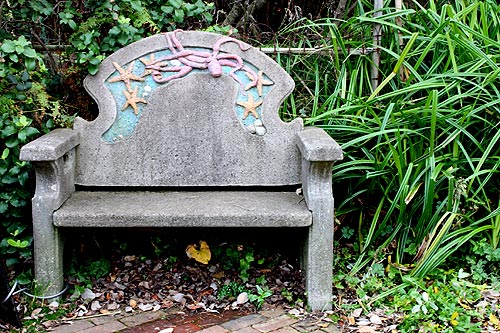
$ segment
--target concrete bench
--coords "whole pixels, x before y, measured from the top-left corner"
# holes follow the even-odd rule
[[[278,64],[255,48],[238,40],[210,33],[176,31],[146,38],[121,49],[103,61],[97,75],[85,78],[85,87],[99,105],[99,117],[91,122],[77,118],[73,129],[58,129],[24,146],[21,151],[21,159],[33,162],[36,172],[36,191],[33,201],[33,216],[36,280],[47,295],[56,294],[63,286],[63,231],[71,227],[261,227],[301,228],[304,232],[304,265],[308,305],[315,310],[331,308],[333,247],[333,204],[331,174],[332,164],[343,157],[341,149],[322,129],[303,127],[301,118],[288,123],[280,120],[277,109],[294,87],[294,81]],[[303,188],[303,196],[296,194],[292,186]]]

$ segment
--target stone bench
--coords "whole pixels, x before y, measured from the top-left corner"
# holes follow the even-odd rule
[[[83,84],[99,105],[99,117],[91,122],[77,118],[73,129],[58,129],[24,146],[21,151],[21,159],[33,162],[36,172],[36,191],[33,201],[34,254],[36,280],[46,295],[56,294],[63,286],[63,233],[66,228],[77,227],[218,227],[301,228],[304,232],[304,265],[308,305],[315,310],[331,308],[333,248],[333,205],[331,171],[333,162],[342,158],[342,150],[322,129],[303,127],[301,118],[288,123],[280,120],[277,109],[294,87],[294,81],[279,65],[258,50],[238,40],[210,33],[175,31],[146,38],[121,49],[103,61],[97,75],[87,77]],[[300,187],[303,191],[303,197],[294,191]]]

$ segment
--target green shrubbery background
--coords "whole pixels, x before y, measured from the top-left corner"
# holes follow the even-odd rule
[[[375,19],[372,2],[349,0],[343,17],[317,19],[289,4],[286,18],[274,33],[254,34],[265,29],[258,22],[240,27],[240,36],[258,47],[257,39],[273,47],[314,47],[322,49],[322,54],[272,54],[294,78],[298,87],[282,108],[282,118],[303,117],[306,124],[324,127],[342,145],[346,158],[333,169],[337,213],[336,240],[341,250],[349,245],[350,264],[342,263],[352,277],[371,262],[384,262],[420,278],[443,265],[471,265],[479,279],[481,271],[499,273],[492,263],[498,261],[500,233],[499,187],[500,153],[500,81],[500,6],[494,1],[405,1],[400,10],[387,3]],[[200,29],[228,33],[237,30],[220,24],[221,8],[205,1],[155,0],[99,0],[77,1],[21,0],[1,3],[0,40],[0,178],[1,182],[0,207],[2,218],[0,252],[12,263],[29,257],[31,243],[29,201],[34,185],[29,164],[18,160],[19,149],[24,143],[53,128],[70,126],[76,115],[92,120],[97,114],[96,106],[82,88],[83,76],[96,73],[99,64],[106,56],[123,46],[146,36],[179,28]],[[366,50],[373,46],[373,24],[380,24],[382,32],[378,87],[373,87],[371,54],[353,55],[352,50]]]

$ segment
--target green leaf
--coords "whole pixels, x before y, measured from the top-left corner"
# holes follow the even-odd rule
[[[133,10],[134,9],[136,11],[142,11],[142,4],[140,0],[130,0],[130,4]]]
[[[170,6],[161,6],[161,11],[162,11],[166,14],[172,14],[174,10],[174,7]]]
[[[75,21],[73,20],[69,20],[68,23],[71,29],[72,28],[74,30],[76,30],[78,27]]]
[[[1,158],[3,160],[4,160],[8,157],[10,152],[9,148],[5,148],[2,153]]]
[[[11,136],[5,141],[5,145],[9,148],[12,148],[17,146],[19,145],[19,141],[17,137]]]
[[[30,45],[30,41],[29,43],[28,40],[24,37],[26,36],[21,35],[18,39],[16,44],[21,47],[24,48],[25,48],[25,47]]]
[[[173,17],[175,22],[180,23],[182,23],[184,20],[184,11],[181,9],[175,9]]]
[[[12,53],[9,56],[10,60],[14,62],[18,62],[19,60],[18,56],[16,55],[18,54]]]
[[[22,52],[26,57],[31,58],[36,58],[37,56],[37,54],[35,50],[31,48],[24,48]]]
[[[121,33],[121,30],[119,26],[115,26],[113,27],[109,30],[109,34],[112,35],[117,35]]]
[[[21,186],[25,186],[29,178],[29,173],[26,171],[22,171],[24,172],[19,173],[18,177],[18,181]]]
[[[32,71],[36,68],[36,63],[35,59],[31,58],[26,58],[24,62],[25,66],[27,70]]]
[[[12,53],[15,51],[16,45],[14,41],[10,40],[4,40],[0,48],[3,52],[8,53]]]
[[[17,182],[18,181],[17,177],[13,177],[7,174],[6,176],[5,174],[3,178],[2,176],[2,183],[5,184],[13,184]]]
[[[5,138],[6,137],[10,136],[16,133],[17,131],[17,130],[14,126],[10,125],[6,127],[1,131],[1,137]]]
[[[180,0],[168,0],[168,3],[172,6],[177,9],[180,9],[182,5],[183,2]]]
[[[117,40],[118,40],[118,41],[121,45],[125,45],[127,44],[129,40],[129,36],[125,34],[120,34],[120,35]]]
[[[22,115],[16,123],[17,126],[23,128],[31,124],[31,120],[30,119],[23,115]]]
[[[24,248],[28,246],[29,244],[29,242],[25,240],[24,241],[9,239],[8,238],[7,243],[10,245],[17,248]]]
[[[27,137],[31,137],[40,133],[39,130],[33,127],[27,127],[25,128]]]
[[[26,139],[27,135],[25,130],[24,129],[20,131],[19,130],[17,137],[18,135],[18,139],[22,142],[24,142]]]
[[[0,160],[0,175],[4,175],[7,171],[8,169],[8,165],[6,161],[4,160]]]
[[[210,23],[213,21],[213,17],[211,13],[207,12],[203,12],[202,14],[207,22]]]
[[[94,58],[89,59],[89,63],[93,65],[99,65],[101,63],[101,59],[96,57]]]
[[[184,3],[184,5],[185,11],[186,9],[189,13],[190,12],[194,11],[197,7],[193,4],[188,3]]]
[[[95,75],[98,71],[99,67],[95,65],[90,64],[88,68],[89,74],[91,75]],[[51,123],[51,127],[49,127],[49,125],[46,126],[50,128],[52,128],[53,127],[53,123]],[[46,123],[48,124],[50,120]]]
[[[46,121],[45,126],[49,129],[55,128],[54,127],[54,122],[52,118]],[[89,73],[92,74],[92,75],[95,74],[97,72],[97,68],[94,73]],[[89,72],[90,72],[91,65],[90,67],[89,65]]]
[[[0,214],[2,214],[6,212],[8,208],[8,203],[1,201],[0,204]]]

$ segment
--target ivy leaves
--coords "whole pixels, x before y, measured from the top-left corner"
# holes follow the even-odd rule
[[[36,60],[42,61],[35,50],[31,47],[31,43],[23,36],[20,36],[17,40],[13,40],[7,39],[3,40],[0,46],[1,53],[0,54],[0,77],[5,77],[8,72],[8,68],[12,66],[16,66],[21,61],[26,69],[26,70],[30,71],[36,69]]]
[[[39,132],[36,128],[30,127],[32,120],[23,115],[21,116],[12,116],[8,113],[2,113],[0,120],[0,144],[3,143],[3,148],[0,160],[0,182],[5,185],[17,183],[24,187],[28,178],[28,168],[26,162],[19,161],[18,157],[19,155],[20,146],[39,133]]]

